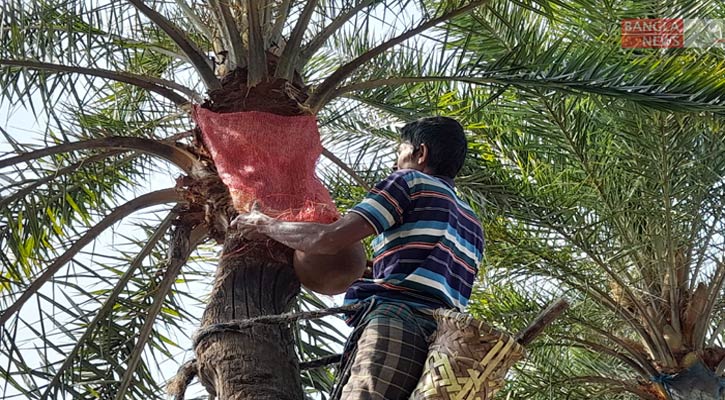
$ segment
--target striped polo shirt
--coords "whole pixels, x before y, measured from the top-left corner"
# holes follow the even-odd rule
[[[451,308],[462,310],[467,304],[482,256],[484,242],[481,224],[469,206],[455,194],[452,179],[429,175],[416,170],[407,169],[396,171],[374,187],[360,204],[350,210],[360,215],[370,223],[378,234],[372,242],[374,252],[373,267],[373,279],[358,279],[348,290],[345,297],[345,304],[357,302],[375,297],[384,300],[402,301],[417,309]]]

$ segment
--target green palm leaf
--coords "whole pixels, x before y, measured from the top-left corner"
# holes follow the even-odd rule
[[[213,167],[202,157],[188,106],[202,101],[206,91],[223,87],[222,74],[245,65],[249,83],[275,76],[312,85],[306,107],[317,112],[328,159],[320,163],[320,176],[343,212],[362,198],[366,187],[387,173],[399,123],[424,115],[443,114],[460,118],[470,132],[470,157],[457,184],[486,224],[488,250],[471,311],[512,331],[520,330],[550,300],[565,293],[575,306],[530,348],[529,362],[518,365],[502,395],[518,398],[651,398],[649,379],[683,361],[682,351],[723,348],[723,304],[722,178],[725,166],[722,121],[725,79],[722,49],[624,50],[619,43],[620,21],[626,17],[723,18],[724,9],[714,1],[566,1],[546,0],[428,2],[407,0],[143,2],[98,4],[81,0],[20,1],[3,2],[0,31],[0,107],[17,103],[34,114],[42,131],[32,146],[12,127],[1,128],[8,145],[0,161],[0,264],[1,337],[0,364],[4,397],[160,398],[163,384],[190,353],[189,326],[197,326],[218,256],[215,244],[178,248],[165,236],[169,223],[151,211],[139,222],[114,225],[125,204],[143,201],[159,179],[175,187],[185,197],[171,213],[223,240],[227,216],[222,209],[208,219],[204,207],[212,207],[189,184],[213,178]],[[297,357],[305,361],[339,352],[344,336],[330,319],[297,325]],[[325,397],[333,382],[334,367],[302,372],[307,395]],[[326,303],[310,293],[302,294],[298,309],[323,308]],[[168,248],[182,253],[164,276]],[[687,345],[677,350],[670,331],[679,332]],[[273,71],[265,61],[279,58]],[[159,163],[156,155],[181,167]]]

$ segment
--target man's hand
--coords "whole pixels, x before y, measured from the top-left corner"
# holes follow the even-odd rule
[[[230,226],[242,232],[243,237],[249,240],[259,240],[272,239],[295,250],[293,266],[301,283],[314,291],[325,294],[337,294],[345,291],[349,285],[363,274],[366,259],[364,249],[360,240],[365,237],[375,233],[374,227],[358,214],[351,213],[330,224],[324,224],[312,222],[297,222],[281,221],[263,214],[255,204],[249,213],[243,214],[234,219]]]
[[[250,212],[245,214],[241,214],[234,219],[231,223],[231,228],[235,228],[240,231],[243,237],[249,240],[260,240],[268,238],[263,229],[275,221],[275,219],[266,215],[260,211],[257,203],[255,201]]]
[[[300,222],[282,221],[268,216],[260,212],[254,205],[251,212],[241,215],[234,219],[231,226],[241,231],[245,238],[255,240],[270,238],[291,248],[308,254],[323,255],[334,255],[358,242],[363,238],[375,232],[374,228],[361,216],[355,213],[350,213],[333,223],[327,224],[312,222]]]

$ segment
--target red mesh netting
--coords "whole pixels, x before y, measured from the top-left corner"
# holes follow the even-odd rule
[[[311,115],[285,116],[256,111],[225,113],[218,113],[196,106],[194,110],[194,118],[201,130],[205,144],[212,156],[221,179],[229,188],[235,208],[242,213],[248,211],[255,200],[266,215],[289,221],[312,221],[326,223],[336,220],[339,215],[328,192],[315,175],[316,162],[322,151],[316,117]]]

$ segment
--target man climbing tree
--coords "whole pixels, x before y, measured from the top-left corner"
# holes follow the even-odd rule
[[[544,346],[529,349],[530,361],[503,396],[533,400],[592,399],[692,400],[696,388],[709,400],[720,400],[725,361],[723,289],[725,285],[723,177],[725,173],[723,130],[725,70],[720,49],[622,49],[621,21],[644,16],[715,20],[724,16],[715,2],[623,0],[605,8],[591,1],[234,0],[155,1],[7,0],[0,7],[0,114],[11,116],[0,128],[0,362],[0,398],[53,398],[160,399],[173,366],[194,357],[198,381],[217,399],[302,400],[307,392],[324,398],[330,387],[330,371],[302,365],[330,353],[326,340],[336,336],[322,324],[251,324],[241,331],[212,333],[190,348],[191,330],[322,306],[316,299],[300,290],[289,247],[245,246],[228,223],[256,200],[264,214],[284,195],[317,205],[346,202],[380,172],[376,156],[388,145],[387,122],[440,113],[462,117],[475,157],[457,180],[457,190],[479,211],[490,237],[484,278],[492,278],[468,311],[515,330],[530,319],[530,312],[560,293],[571,293],[578,305]],[[297,252],[297,273],[313,288],[304,266],[330,291],[341,290],[357,277],[362,266],[352,256],[361,249],[352,240],[343,255]],[[382,252],[378,277],[386,288],[358,283],[355,299],[416,293],[408,274],[402,283],[384,268],[395,264]],[[338,216],[314,207],[293,213],[294,221],[333,222]],[[315,181],[313,164],[321,152],[330,162]],[[273,171],[280,185],[260,184],[249,176],[269,179]],[[23,106],[35,114],[24,119],[12,111]],[[263,196],[241,190],[246,185],[266,190]],[[351,275],[324,274],[328,264]],[[234,149],[229,159],[214,156],[220,149]],[[515,278],[513,285],[498,285],[497,277]],[[227,164],[245,176],[227,175]],[[25,135],[37,122],[38,137]],[[270,148],[280,154],[268,157],[260,151]],[[359,160],[335,156],[362,154]],[[266,167],[284,162],[276,171]]]
[[[453,179],[461,169],[467,150],[465,134],[457,121],[444,117],[428,117],[406,124],[402,129],[395,171],[371,190],[363,201],[342,218],[331,224],[279,221],[256,210],[238,217],[234,222],[250,239],[262,234],[295,249],[294,267],[301,283],[318,292],[330,294],[346,291],[345,303],[366,302],[366,306],[351,316],[349,323],[355,328],[343,354],[341,378],[333,398],[354,399],[407,399],[417,384],[427,354],[428,340],[436,325],[429,312],[437,308],[462,309],[468,301],[483,249],[482,227],[470,207],[455,194]],[[373,234],[378,234],[374,243],[373,279],[358,279],[364,267],[362,239]]]

